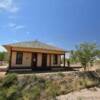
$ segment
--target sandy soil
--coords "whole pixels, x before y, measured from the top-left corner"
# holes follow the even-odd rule
[[[3,71],[9,66],[0,66],[0,77],[4,77],[6,73],[6,71]]]
[[[95,87],[90,89],[85,89],[78,91],[73,92],[66,95],[62,95],[57,97],[57,100],[100,100],[100,88]]]

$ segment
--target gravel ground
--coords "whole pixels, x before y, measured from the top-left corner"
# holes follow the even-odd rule
[[[78,91],[73,92],[66,95],[62,95],[57,97],[57,100],[100,100],[100,88],[94,87],[95,88],[85,89]]]

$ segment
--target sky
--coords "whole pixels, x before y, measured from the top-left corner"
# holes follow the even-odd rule
[[[83,42],[95,42],[99,44],[100,42],[100,0],[0,0],[0,45],[17,42],[24,41],[32,41],[36,40],[47,43],[47,44],[51,44],[67,50],[71,50],[75,48],[75,45],[79,44]],[[1,46],[0,46],[0,50],[4,50]]]

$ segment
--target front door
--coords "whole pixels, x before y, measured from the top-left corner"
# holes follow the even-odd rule
[[[46,67],[47,65],[47,54],[42,54],[42,67]]]
[[[33,69],[35,67],[37,67],[37,53],[32,53],[32,65]]]

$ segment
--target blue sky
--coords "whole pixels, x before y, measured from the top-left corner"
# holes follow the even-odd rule
[[[52,44],[59,47],[69,50],[74,48],[76,44],[78,44],[81,42],[86,42],[84,41],[91,42],[97,42],[99,45],[100,41],[100,0],[0,0],[0,45],[10,43],[22,41],[38,40],[49,44]]]

